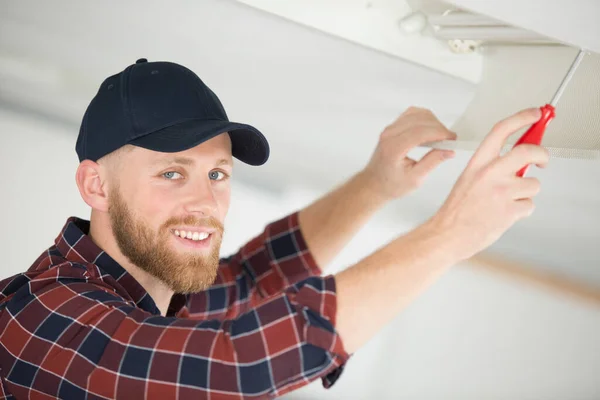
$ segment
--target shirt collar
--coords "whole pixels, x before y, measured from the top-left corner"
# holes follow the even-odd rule
[[[60,233],[55,240],[55,244],[57,248],[68,261],[93,264],[116,280],[125,290],[138,307],[155,315],[161,314],[154,301],[141,284],[118,263],[97,245],[92,240],[89,236],[90,221],[74,217],[69,217],[66,222]],[[173,296],[169,309],[168,315],[174,315],[185,305],[185,296],[178,294]]]

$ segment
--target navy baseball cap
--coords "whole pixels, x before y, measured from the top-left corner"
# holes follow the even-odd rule
[[[171,62],[149,62],[143,58],[119,73],[104,80],[97,93],[88,106],[83,118],[76,145],[76,151],[80,161],[87,159],[95,161],[127,144],[133,145],[160,152],[176,152],[183,151],[225,132],[229,133],[232,144],[232,156],[250,165],[263,165],[269,157],[269,144],[261,132],[249,125],[230,122],[220,101],[213,91],[193,72],[185,67]]]

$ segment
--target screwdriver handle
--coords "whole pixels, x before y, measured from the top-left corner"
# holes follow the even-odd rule
[[[542,112],[542,117],[526,131],[516,143],[513,148],[521,144],[531,144],[540,145],[545,131],[548,124],[555,116],[555,108],[551,104],[547,104],[540,108]],[[528,169],[529,165],[527,165],[517,172],[517,176],[523,177]]]

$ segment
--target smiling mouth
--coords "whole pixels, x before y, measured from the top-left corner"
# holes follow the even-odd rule
[[[195,241],[201,241],[205,240],[211,236],[212,234],[208,232],[195,232],[180,230],[176,230],[176,229],[171,231],[174,235],[180,238]]]

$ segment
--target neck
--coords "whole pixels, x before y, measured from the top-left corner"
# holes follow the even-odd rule
[[[96,215],[93,211],[90,221],[90,230],[88,235],[93,242],[103,250],[131,275],[149,294],[157,306],[162,316],[166,315],[171,299],[174,293],[171,289],[160,280],[130,262],[128,258],[121,252],[112,232],[109,223]]]

